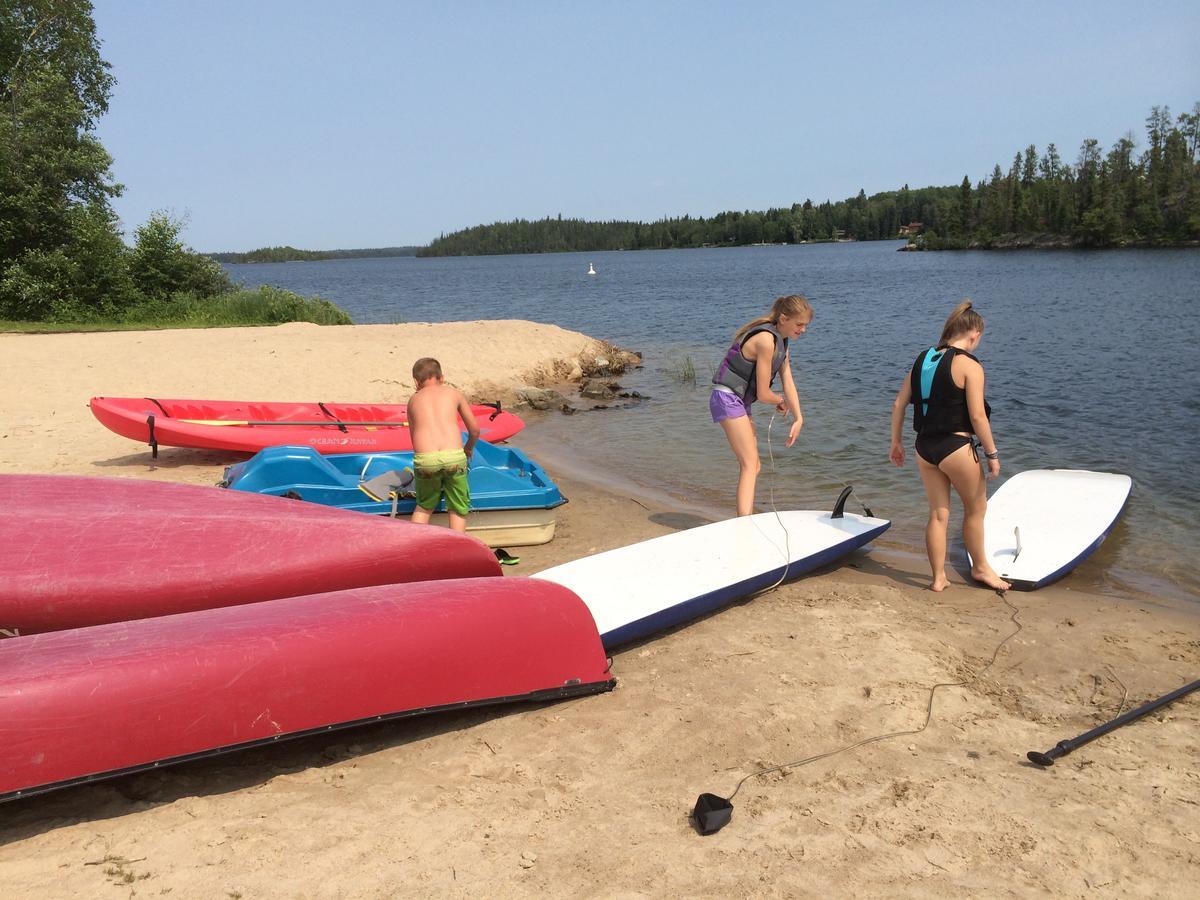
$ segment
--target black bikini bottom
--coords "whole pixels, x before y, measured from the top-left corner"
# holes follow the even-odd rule
[[[920,435],[916,438],[915,449],[919,457],[932,465],[937,466],[950,455],[965,446],[972,446],[972,453],[977,463],[978,457],[974,449],[973,436],[950,433],[951,434]]]

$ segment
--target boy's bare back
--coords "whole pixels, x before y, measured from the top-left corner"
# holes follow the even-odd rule
[[[430,452],[463,448],[469,457],[479,436],[479,429],[469,404],[461,392],[445,384],[439,379],[431,378],[421,384],[408,402],[408,418],[415,452]],[[468,434],[467,445],[463,446],[459,422],[460,416]]]

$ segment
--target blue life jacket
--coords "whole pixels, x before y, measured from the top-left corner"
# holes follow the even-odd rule
[[[951,373],[952,362],[955,355],[960,353],[977,362],[977,358],[967,351],[950,346],[942,348],[932,347],[918,355],[909,375],[914,408],[913,429],[919,434],[937,435],[960,432],[974,433],[966,400],[966,390],[955,385]],[[985,399],[985,413],[990,420],[991,408]]]
[[[775,347],[771,365],[771,384],[773,385],[787,356],[789,340],[781,335],[775,326],[767,322],[753,328],[732,344],[713,378],[711,383],[729,388],[746,402],[751,402],[757,398],[757,390],[755,378],[755,362],[745,358],[741,351],[746,341],[759,332],[766,331],[775,337]]]

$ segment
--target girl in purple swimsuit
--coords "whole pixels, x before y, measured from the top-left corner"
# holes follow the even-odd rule
[[[739,464],[737,492],[737,516],[752,514],[756,479],[761,466],[756,435],[751,418],[751,405],[756,400],[772,404],[778,412],[795,416],[784,446],[792,447],[804,422],[792,376],[788,351],[789,342],[804,334],[812,319],[813,311],[809,302],[801,295],[778,297],[768,315],[749,321],[736,332],[731,346],[713,378],[714,389],[710,398],[710,410],[713,421],[721,425]],[[782,394],[773,392],[772,385],[778,376]]]
[[[989,423],[990,409],[985,399],[983,367],[973,354],[983,336],[984,320],[966,299],[948,317],[938,344],[921,352],[897,394],[892,408],[890,457],[895,466],[903,466],[906,457],[900,436],[907,406],[913,404],[917,459],[929,506],[929,517],[924,536],[932,575],[931,590],[942,591],[950,584],[944,572],[951,487],[958,493],[964,507],[963,540],[972,561],[971,577],[990,587],[1006,591],[1009,587],[988,563],[984,548],[984,520],[987,504],[986,481],[1000,473],[999,455]],[[972,436],[977,437],[987,462],[986,478],[981,470]]]

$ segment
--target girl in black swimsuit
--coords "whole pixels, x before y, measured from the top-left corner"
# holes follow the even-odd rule
[[[986,480],[999,475],[1000,463],[989,421],[990,409],[984,397],[984,369],[973,354],[981,339],[985,322],[967,299],[949,315],[937,346],[921,352],[897,394],[892,409],[890,458],[895,465],[902,466],[906,458],[900,435],[907,406],[913,405],[918,465],[929,504],[929,518],[924,534],[932,575],[931,589],[941,591],[950,584],[944,572],[951,487],[958,493],[964,507],[963,540],[972,560],[971,577],[990,587],[1005,590],[1009,587],[987,562],[984,549],[984,519],[987,501]],[[986,478],[981,470],[973,438],[977,435],[987,462]]]

